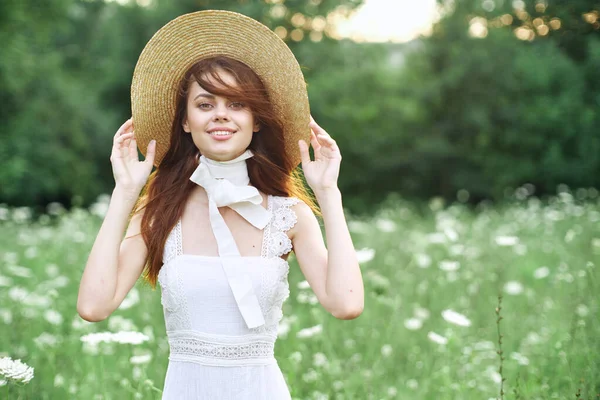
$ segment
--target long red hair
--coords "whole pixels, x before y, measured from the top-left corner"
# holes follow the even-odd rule
[[[219,56],[201,60],[192,66],[179,84],[175,116],[171,129],[170,146],[157,169],[151,174],[129,218],[145,208],[141,223],[141,234],[149,251],[142,277],[154,288],[162,265],[163,251],[168,235],[182,215],[186,201],[196,184],[189,179],[198,164],[199,151],[193,142],[191,135],[183,130],[182,124],[186,116],[187,101],[190,85],[195,81],[203,88],[213,94],[226,97],[231,100],[246,103],[260,126],[260,131],[254,134],[249,147],[255,156],[247,160],[250,183],[263,193],[278,196],[297,197],[311,207],[315,213],[320,214],[314,199],[309,195],[299,170],[285,151],[283,129],[284,123],[274,110],[265,87],[259,77],[245,64],[224,56]],[[221,69],[234,76],[237,86],[232,86],[223,81],[218,73]]]

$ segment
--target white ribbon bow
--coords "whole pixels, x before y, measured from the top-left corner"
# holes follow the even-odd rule
[[[249,184],[246,160],[254,155],[248,150],[232,161],[218,162],[201,156],[199,165],[190,178],[190,180],[203,187],[207,192],[209,203],[209,214],[211,226],[217,242],[218,251],[228,282],[240,311],[248,327],[253,328],[260,326],[265,323],[263,314],[252,284],[251,278],[246,274],[241,275],[237,272],[235,267],[240,265],[242,260],[234,239],[223,218],[219,212],[218,207],[228,206],[258,229],[264,229],[271,217],[270,213],[262,206],[262,197],[257,189]]]

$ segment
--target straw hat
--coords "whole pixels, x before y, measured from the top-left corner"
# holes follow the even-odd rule
[[[266,26],[255,20],[238,13],[219,10],[208,10],[183,15],[169,22],[152,37],[143,50],[134,69],[131,91],[132,114],[135,125],[135,138],[144,157],[149,140],[156,139],[155,167],[159,165],[169,147],[172,122],[175,115],[178,86],[186,71],[195,63],[201,59],[219,55],[226,56],[246,64],[261,78],[268,92],[276,113],[281,117],[284,124],[285,151],[297,166],[300,162],[298,140],[310,141],[310,115],[306,85],[299,65],[292,52],[282,40]]]

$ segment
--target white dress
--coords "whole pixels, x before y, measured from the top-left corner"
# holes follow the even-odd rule
[[[288,276],[289,264],[280,257],[292,251],[291,242],[286,232],[295,225],[297,218],[291,207],[300,200],[294,198],[268,196],[268,209],[271,213],[271,218],[264,230],[261,257],[241,257],[244,262],[237,265],[241,272],[249,275],[266,323],[256,328],[248,328],[239,310],[218,257],[183,254],[181,219],[169,235],[164,248],[163,265],[158,276],[170,352],[162,400],[283,400],[291,398],[286,382],[274,356],[274,347],[277,337],[277,327],[282,315],[282,306],[289,293]]]

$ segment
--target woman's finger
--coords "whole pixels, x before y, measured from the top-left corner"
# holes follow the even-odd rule
[[[134,134],[129,144],[128,151],[129,149],[129,155],[130,159],[134,160],[139,161],[139,158],[137,150],[137,142],[135,138],[135,136]]]
[[[319,160],[322,158],[321,149],[321,145],[318,140],[314,132],[311,132],[311,142],[312,148],[313,146],[315,160]]]
[[[146,156],[144,162],[149,164],[151,169],[154,163],[156,148],[156,142],[155,140],[151,140],[149,144],[148,144]]]
[[[309,148],[307,143],[303,140],[299,140],[299,147],[301,159],[302,164],[303,168],[311,161],[310,159]]]
[[[128,131],[128,129],[132,127],[133,122],[132,118],[130,118],[121,125],[117,131],[114,137],[115,138],[117,138]]]

